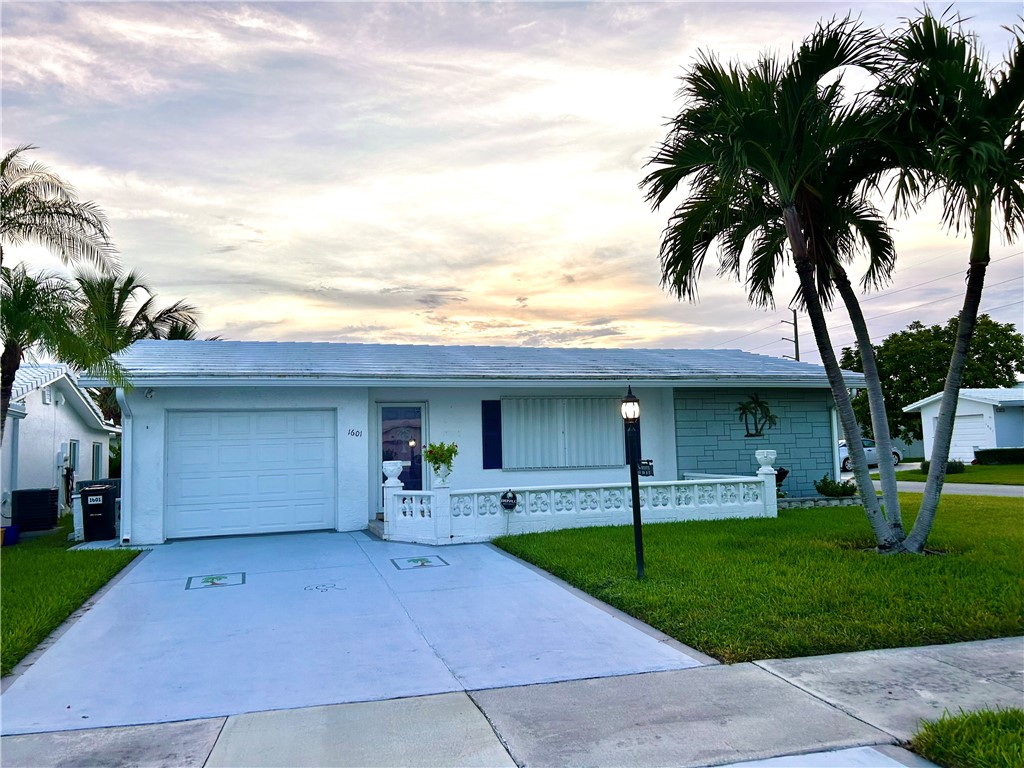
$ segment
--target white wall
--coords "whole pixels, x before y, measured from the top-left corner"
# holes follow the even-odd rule
[[[449,481],[453,492],[468,489],[500,489],[573,483],[591,484],[629,481],[628,469],[624,466],[587,469],[522,470],[483,469],[481,400],[499,400],[503,396],[569,397],[574,396],[610,397],[619,400],[625,393],[621,387],[601,388],[520,388],[495,386],[483,388],[374,388],[369,391],[371,411],[372,437],[370,462],[379,467],[380,455],[379,404],[394,402],[426,402],[423,443],[455,442],[459,449]],[[673,396],[672,389],[634,387],[634,393],[641,401],[642,454],[654,462],[655,476],[644,481],[673,481],[677,479]],[[378,510],[377,500],[380,494],[380,469],[369,476],[368,496],[373,502],[369,511],[371,518]],[[427,468],[426,490],[431,488],[432,474]]]
[[[3,490],[7,493],[11,490],[33,488],[62,488],[61,468],[58,464],[58,453],[73,439],[79,441],[79,459],[75,480],[95,479],[92,470],[92,443],[101,443],[102,465],[99,477],[105,477],[108,470],[109,452],[109,434],[83,418],[72,404],[72,398],[76,396],[67,382],[60,381],[50,385],[55,391],[51,403],[43,403],[42,388],[31,392],[24,398],[27,413],[19,424],[17,478],[11,476],[11,446],[13,431],[13,419],[9,417],[6,425],[3,449]],[[4,514],[10,509],[5,506]]]
[[[994,410],[993,405],[960,398],[956,412],[956,417],[981,415],[988,437],[987,441],[979,443],[979,447],[994,447],[995,426],[994,421]],[[921,408],[923,440],[926,459],[931,460],[935,428],[935,422],[938,416],[941,400],[936,401]],[[958,459],[965,462],[971,462],[974,458],[974,450],[958,450],[955,439],[950,450],[949,460]],[[954,437],[956,428],[954,424]]]
[[[133,473],[122,502],[122,512],[128,511],[132,544],[160,543],[165,540],[163,520],[167,410],[295,409],[336,409],[339,472],[337,530],[362,530],[380,509],[380,446],[379,403],[425,402],[423,442],[457,442],[459,449],[450,483],[453,490],[526,486],[567,483],[604,483],[629,481],[626,467],[591,469],[524,471],[482,469],[481,401],[500,399],[503,395],[556,396],[588,395],[622,398],[621,387],[603,389],[429,388],[217,387],[154,388],[152,398],[145,398],[146,387],[137,387],[126,395],[132,416],[124,420],[123,429],[131,434],[129,455],[123,455],[124,473]],[[633,389],[642,402],[643,456],[654,460],[655,480],[671,481],[677,479],[672,390],[640,388]],[[427,489],[431,482],[428,469]]]
[[[129,515],[131,544],[159,543],[165,540],[163,519],[165,470],[166,414],[168,410],[337,409],[338,494],[337,530],[357,530],[367,527],[368,412],[365,388],[335,389],[312,387],[239,387],[155,388],[151,399],[145,397],[146,387],[137,387],[126,395],[131,417],[123,420],[123,430],[132,430],[131,439],[123,443],[131,455],[123,455],[123,474],[132,473],[128,489],[129,498],[122,497],[122,519]]]

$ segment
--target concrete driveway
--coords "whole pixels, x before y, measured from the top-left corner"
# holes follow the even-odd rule
[[[358,532],[300,534],[185,541],[155,547],[5,691],[2,700],[2,732],[6,735],[178,721],[264,711],[680,669],[702,665],[706,659],[583,598],[486,544],[437,548],[384,542]]]

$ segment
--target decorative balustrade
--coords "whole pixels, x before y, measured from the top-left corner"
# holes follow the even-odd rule
[[[386,499],[384,535],[391,540],[441,544],[488,540],[501,535],[586,526],[626,524],[632,521],[632,503],[629,483],[592,485],[569,485],[515,488],[517,503],[513,510],[505,511],[500,503],[502,488],[455,490],[440,488],[430,492],[404,491],[401,487],[385,486]],[[718,476],[702,475],[679,481],[645,483],[639,487],[641,512],[644,523],[752,517],[776,517],[775,469],[763,461],[757,476]]]

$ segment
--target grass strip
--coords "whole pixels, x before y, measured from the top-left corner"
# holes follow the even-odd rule
[[[73,552],[66,551],[75,543],[66,541],[72,526],[71,517],[62,518],[57,532],[29,539],[23,538],[18,544],[0,548],[0,671],[4,676],[68,617],[139,554],[135,550],[92,550]]]
[[[708,655],[730,662],[945,643],[1024,634],[1024,505],[1016,498],[950,496],[943,499],[928,546],[945,554],[922,556],[881,556],[870,550],[875,545],[862,509],[855,507],[781,511],[778,519],[725,520],[645,525],[646,580],[638,582],[635,576],[632,526],[574,529],[499,538],[495,544]],[[920,494],[901,494],[905,512],[918,508]]]
[[[1018,768],[1024,764],[1024,710],[1015,708],[1004,710],[984,710],[952,716],[946,713],[939,720],[925,723],[910,744],[915,752],[945,768]]]
[[[966,465],[963,473],[946,475],[945,482],[950,483],[1020,485],[1024,485],[1024,465],[1017,464],[1013,465]],[[917,470],[904,470],[895,472],[897,480],[927,482],[927,474]],[[877,472],[872,474],[877,478]]]

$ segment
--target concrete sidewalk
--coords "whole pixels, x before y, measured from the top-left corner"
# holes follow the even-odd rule
[[[182,766],[660,766],[816,766],[832,768],[930,765],[896,746],[911,737],[921,719],[983,707],[1019,707],[1024,699],[1024,637],[964,643],[717,666],[376,701],[263,712],[166,724],[9,736],[2,740],[3,766],[105,765]]]

